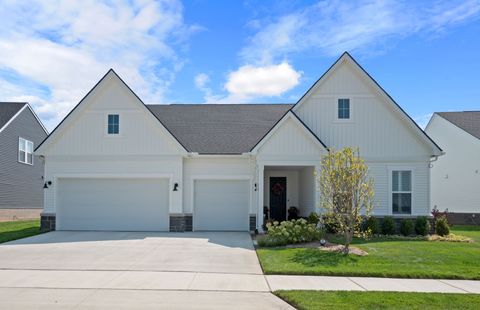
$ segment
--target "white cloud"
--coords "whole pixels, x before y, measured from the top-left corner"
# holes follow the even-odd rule
[[[480,13],[480,1],[476,0],[464,1],[442,1],[431,3],[413,1],[409,2],[388,1],[322,1],[312,5],[273,19],[269,18],[250,39],[248,43],[240,52],[241,58],[247,63],[266,64],[274,62],[291,54],[302,52],[311,52],[332,56],[339,56],[343,51],[352,50],[367,52],[378,51],[388,40],[401,38],[418,33],[429,33],[441,31],[478,17]],[[255,19],[255,25],[260,22]]]
[[[261,97],[279,96],[299,84],[299,80],[302,73],[295,71],[288,63],[284,62],[277,65],[257,66],[246,65],[241,67],[237,70],[229,73],[227,82],[225,85],[225,89],[232,95],[238,98]]]
[[[208,75],[204,73],[199,73],[201,74],[196,75],[194,80],[195,84],[196,87],[201,90],[205,89],[206,84],[208,83],[210,79]]]
[[[77,103],[110,67],[114,68],[139,95],[147,102],[160,103],[179,70],[186,60],[179,53],[189,35],[198,27],[186,25],[183,20],[183,7],[178,0],[144,1],[103,1],[85,0],[83,1],[34,1],[22,2],[14,1],[2,3],[0,14],[2,32],[0,34],[0,79],[8,81],[8,77],[2,77],[2,71],[14,72],[20,81],[15,87],[0,87],[0,100],[13,100],[17,98],[29,98],[31,102],[46,125],[50,130]],[[47,89],[47,94],[41,92],[24,85],[35,85]],[[21,79],[29,83],[22,83]]]

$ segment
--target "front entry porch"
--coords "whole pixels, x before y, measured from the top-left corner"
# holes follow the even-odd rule
[[[262,217],[259,224],[260,228],[264,221],[270,220],[279,221],[279,222],[298,217],[307,217],[311,212],[315,211],[317,198],[316,196],[315,166],[287,166],[273,165],[263,167],[263,174],[262,191],[259,192],[259,203],[263,208]]]

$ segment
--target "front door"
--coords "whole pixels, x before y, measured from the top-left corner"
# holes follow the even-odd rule
[[[270,177],[270,219],[278,221],[286,221],[286,177]]]

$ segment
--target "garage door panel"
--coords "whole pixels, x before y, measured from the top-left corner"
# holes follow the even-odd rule
[[[169,227],[168,193],[169,183],[167,179],[95,179],[59,179],[57,193],[57,217],[59,230],[109,230],[132,231],[167,231]]]
[[[195,230],[241,231],[248,231],[249,227],[249,180],[196,180],[194,184],[194,226]]]

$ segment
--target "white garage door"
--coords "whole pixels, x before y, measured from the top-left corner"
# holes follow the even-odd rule
[[[100,179],[96,178],[86,179],[74,179],[67,178],[58,180],[57,197],[57,230],[101,230],[124,231],[169,231],[169,183],[167,179]]]
[[[195,230],[226,231],[249,231],[249,181],[245,180],[196,180],[194,184],[194,210],[193,221]]]

